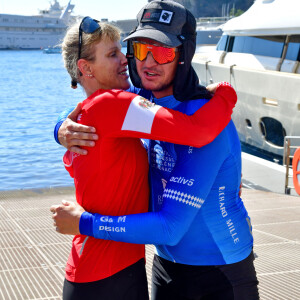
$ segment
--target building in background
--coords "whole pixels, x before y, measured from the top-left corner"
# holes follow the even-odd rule
[[[197,16],[198,18],[198,7],[197,2],[199,2],[199,0],[173,0],[173,1],[181,4],[189,10],[192,11],[196,18]],[[154,0],[148,0],[148,2],[152,2]]]
[[[253,4],[254,0],[213,0],[215,1],[207,0],[172,0],[179,3],[180,3],[193,13],[196,18],[211,17],[227,17],[232,16],[239,15],[245,11]],[[149,3],[154,0],[148,0]]]

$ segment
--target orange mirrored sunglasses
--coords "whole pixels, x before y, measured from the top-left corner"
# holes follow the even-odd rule
[[[137,59],[141,61],[145,60],[148,54],[148,52],[151,52],[154,59],[158,64],[165,64],[174,61],[178,48],[171,48],[153,45],[134,41],[133,44],[134,55]]]

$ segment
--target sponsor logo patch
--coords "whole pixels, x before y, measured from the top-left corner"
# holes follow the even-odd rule
[[[144,108],[148,109],[155,106],[155,104],[146,99],[142,97],[141,96],[138,104],[140,104],[138,105]]]
[[[167,180],[163,179],[161,179],[163,187],[164,190],[167,184]]]
[[[163,10],[160,17],[159,22],[163,23],[170,24],[172,19],[173,13],[173,12]]]
[[[185,185],[191,186],[193,185],[195,180],[193,179],[187,179],[184,177],[175,177],[173,176],[170,178],[170,182],[173,182]]]
[[[173,15],[174,13],[170,11],[159,9],[145,9],[143,15],[141,19],[141,22],[151,22],[156,23],[171,24],[173,17]]]

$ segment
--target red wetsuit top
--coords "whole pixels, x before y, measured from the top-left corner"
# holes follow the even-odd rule
[[[232,111],[236,101],[236,95],[233,89],[227,86],[222,86],[217,89],[214,97],[193,115],[189,116],[154,104],[141,97],[131,93],[117,90],[99,90],[82,102],[82,111],[78,118],[78,123],[95,127],[99,138],[94,147],[88,149],[88,155],[84,156],[67,151],[64,156],[64,165],[74,179],[77,202],[89,212],[107,215],[120,215],[140,213],[148,210],[149,189],[148,184],[148,164],[147,153],[138,137],[194,146],[199,147],[209,143],[223,130],[230,120]],[[106,278],[133,264],[145,256],[144,245],[96,239],[82,235],[76,235],[73,240],[71,252],[66,267],[66,279],[73,282],[90,282]],[[113,230],[124,230],[120,224],[120,227]]]

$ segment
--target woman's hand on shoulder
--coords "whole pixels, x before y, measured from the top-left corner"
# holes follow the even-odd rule
[[[219,84],[220,83],[214,83],[209,85],[205,88],[211,93],[214,94],[215,93],[217,88]]]
[[[207,86],[206,88],[210,93],[215,94],[216,91],[218,87],[222,86],[222,87],[226,86],[224,87],[229,87],[233,89],[234,90],[231,84],[227,82],[224,81],[222,82],[213,83]]]

